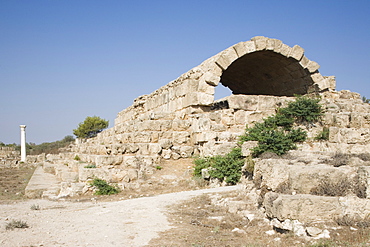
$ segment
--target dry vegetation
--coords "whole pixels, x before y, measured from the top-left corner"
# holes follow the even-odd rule
[[[203,195],[177,205],[173,206],[169,209],[168,214],[174,228],[162,233],[159,238],[155,239],[150,242],[149,246],[174,246],[221,247],[236,247],[242,246],[247,247],[272,246],[282,246],[283,242],[285,246],[303,246],[305,242],[303,239],[289,234],[276,234],[272,236],[267,235],[265,232],[273,228],[265,221],[261,219],[257,219],[250,221],[240,215],[227,212],[227,208],[213,204],[210,195]],[[235,192],[223,194],[223,197],[232,198],[239,197]]]
[[[0,203],[5,202],[11,200],[17,200],[24,199],[24,191],[26,186],[34,171],[34,167],[22,167],[20,168],[0,168]]]
[[[331,223],[326,225],[330,232],[331,240],[309,240],[289,234],[277,233],[270,236],[265,233],[273,228],[261,218],[250,221],[238,214],[229,213],[226,208],[213,204],[210,195],[203,195],[173,206],[166,211],[173,228],[160,234],[159,238],[153,239],[148,246],[190,246],[197,247],[220,246],[237,247],[241,246],[248,247],[262,247],[266,246],[275,247],[282,246],[286,247],[293,246],[325,247],[344,246],[370,246],[370,218],[358,219],[346,217],[336,219]],[[127,189],[117,195],[105,196],[98,196],[100,201],[120,200],[130,198],[149,196],[177,191],[202,188],[204,184],[199,180],[189,180],[189,163],[177,164],[177,171],[170,170],[169,164],[161,164],[161,169],[156,172],[156,176],[168,175],[174,172],[182,175],[187,174],[180,180],[169,185],[165,180],[160,183],[153,183],[153,178],[147,180],[148,184],[139,188]],[[0,202],[23,199],[24,189],[34,170],[33,168],[21,168],[19,169],[0,169]],[[20,221],[9,222],[9,230],[19,227],[27,227],[29,222]],[[221,194],[225,198],[229,198],[233,200],[243,200],[236,192]],[[82,197],[70,198],[74,201],[90,200],[93,195]],[[38,206],[36,205],[32,210],[37,210]]]
[[[334,222],[318,225],[322,229],[329,228],[331,239],[314,240],[296,236],[290,233],[276,233],[272,236],[265,233],[273,228],[266,221],[259,219],[249,221],[240,215],[227,212],[226,208],[212,204],[210,196],[203,195],[177,205],[172,206],[167,213],[174,228],[160,234],[158,238],[154,239],[150,242],[149,246],[153,247],[157,246],[166,247],[184,246],[203,247],[264,247],[268,246],[273,247],[294,247],[298,246],[317,247],[357,247],[370,246],[370,230],[367,225],[370,221],[368,218],[362,219],[338,219]],[[236,195],[235,192],[223,194],[223,197],[235,199]],[[241,233],[235,230],[236,228],[241,229]]]

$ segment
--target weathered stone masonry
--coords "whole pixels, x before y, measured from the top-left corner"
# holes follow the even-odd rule
[[[93,162],[99,167],[110,165],[115,168],[139,171],[136,173],[132,172],[129,180],[139,177],[141,173],[149,172],[162,159],[173,159],[186,158],[195,155],[207,156],[226,153],[236,145],[237,138],[245,129],[246,124],[251,124],[275,112],[276,107],[282,106],[292,99],[294,94],[304,94],[312,92],[320,93],[335,90],[335,77],[324,77],[318,71],[319,65],[305,57],[303,48],[298,46],[290,47],[279,40],[262,37],[256,37],[248,41],[239,43],[230,47],[205,61],[201,64],[150,94],[141,96],[134,100],[134,104],[118,114],[113,127],[102,132],[97,137],[75,146],[72,150],[87,162]],[[220,83],[230,88],[234,95],[214,102],[215,87]]]

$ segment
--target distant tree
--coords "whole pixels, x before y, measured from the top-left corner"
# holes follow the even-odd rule
[[[370,103],[370,99],[369,99],[364,96],[363,95],[362,100],[364,103]]]
[[[68,135],[64,137],[61,141],[65,143],[72,142],[76,139],[71,135]]]
[[[30,143],[26,143],[26,150],[27,154],[34,155],[43,154],[41,153],[52,154],[57,154],[61,152],[60,149],[68,147],[74,141],[74,137],[70,135],[66,136],[61,140],[56,141],[52,142],[45,142],[40,144],[36,144],[31,142]]]
[[[94,117],[86,117],[86,119],[78,125],[78,128],[73,130],[73,134],[79,138],[90,138],[94,137],[104,129],[108,127],[109,123],[109,121],[96,116],[92,116]]]

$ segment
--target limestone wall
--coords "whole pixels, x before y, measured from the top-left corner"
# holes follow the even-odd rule
[[[95,138],[90,139],[74,148],[77,153],[93,155],[137,155],[161,157],[165,159],[174,159],[189,157],[193,155],[202,155],[206,156],[227,153],[235,144],[238,136],[243,133],[246,124],[250,124],[274,113],[275,109],[295,93],[301,93],[333,91],[335,87],[335,77],[323,77],[318,71],[320,65],[310,60],[304,55],[304,49],[298,46],[290,47],[284,44],[279,40],[260,36],[253,38],[249,41],[236,44],[208,59],[198,66],[185,73],[178,78],[148,95],[144,95],[135,99],[133,105],[118,113],[114,127],[104,131]],[[239,94],[231,96],[218,102],[214,102],[214,89],[220,82]],[[264,83],[263,91],[258,91],[260,81]],[[251,74],[244,74],[251,69]],[[261,92],[259,97],[255,92]]]
[[[19,160],[20,160],[20,152],[15,150],[13,147],[0,147],[0,167],[12,167],[17,165]]]
[[[238,138],[244,131],[247,124],[252,124],[269,115],[274,114],[277,107],[285,105],[287,101],[293,100],[292,97],[259,96],[253,95],[232,95],[216,102],[208,107],[188,107],[180,111],[168,112],[153,112],[141,114],[137,119],[133,119],[119,124],[112,128],[101,133],[95,138],[87,140],[86,142],[74,147],[74,151],[78,153],[97,155],[130,155],[159,156],[165,159],[173,159],[186,158],[195,155],[208,156],[227,153],[236,143]]]
[[[335,77],[324,77],[318,71],[319,65],[305,57],[303,48],[298,46],[290,47],[277,40],[264,37],[256,37],[248,41],[238,43],[208,59],[198,66],[185,73],[178,78],[148,95],[144,95],[135,99],[133,105],[117,114],[114,127],[101,132],[97,137],[82,141],[71,150],[85,162],[95,163],[97,167],[111,169],[135,170],[138,178],[142,172],[149,172],[162,160],[186,158],[196,156],[210,156],[227,153],[236,145],[239,136],[245,131],[245,127],[275,113],[277,107],[283,106],[288,102],[294,99],[293,94],[320,93],[333,93],[335,88]],[[220,83],[230,88],[235,94],[214,102],[214,90]],[[133,180],[132,173],[127,180]],[[314,147],[319,150],[323,147]],[[334,92],[331,97],[336,97]]]
[[[127,121],[138,118],[142,114],[153,112],[173,112],[181,110],[191,106],[209,106],[213,104],[215,88],[220,82],[240,95],[240,91],[244,94],[253,94],[285,96],[292,96],[295,94],[305,94],[313,91],[320,92],[335,89],[335,79],[333,76],[327,77],[322,76],[318,71],[320,66],[315,62],[308,59],[304,54],[304,49],[297,45],[290,47],[279,40],[259,36],[253,38],[249,41],[239,43],[230,47],[208,59],[198,66],[185,73],[175,80],[162,87],[150,94],[141,96],[135,99],[133,105],[122,111],[118,115],[115,121],[115,126],[119,125]],[[257,93],[255,87],[261,87],[260,83],[256,86],[250,78],[258,78],[257,83],[264,81],[268,89],[276,88],[273,90]],[[250,73],[254,76],[246,75],[241,72],[253,66],[272,71],[266,76],[267,71],[256,69]],[[258,60],[258,64],[252,63],[249,60]],[[253,55],[253,57],[246,62],[244,62],[248,57]],[[234,83],[230,82],[230,78],[237,81]],[[234,68],[234,64],[238,64],[238,68]],[[235,73],[237,77],[232,77]],[[263,79],[267,76],[268,80]],[[243,90],[239,90],[241,86]]]

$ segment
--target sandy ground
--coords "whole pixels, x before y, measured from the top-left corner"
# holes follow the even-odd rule
[[[206,193],[222,192],[226,191],[237,190],[236,186],[181,192],[166,194],[156,196],[109,202],[101,202],[92,200],[87,202],[53,201],[45,200],[30,200],[0,205],[0,246],[88,246],[147,246],[150,240],[157,237],[160,232],[168,230],[171,226],[165,214],[167,207],[199,195]],[[5,229],[6,224],[12,220],[21,220],[27,222],[29,228],[9,230]],[[39,205],[40,210],[32,210],[31,205]]]

